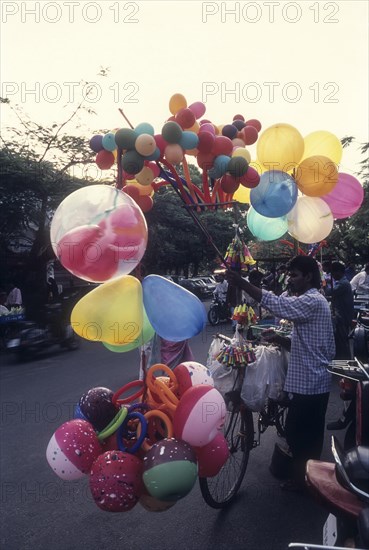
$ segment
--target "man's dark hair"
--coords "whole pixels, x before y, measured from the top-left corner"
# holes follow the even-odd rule
[[[301,272],[305,276],[311,272],[312,278],[311,282],[313,287],[319,290],[321,286],[321,277],[319,267],[317,261],[313,257],[309,256],[298,255],[291,259],[288,265],[288,269],[291,270],[295,269]]]
[[[334,261],[331,265],[331,270],[332,272],[344,275],[345,271],[345,265],[342,263],[338,261]]]

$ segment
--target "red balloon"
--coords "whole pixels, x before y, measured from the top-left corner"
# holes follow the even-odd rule
[[[153,207],[153,199],[148,195],[142,195],[144,196],[140,196],[137,202],[143,213],[144,212],[145,213],[150,211]]]
[[[256,170],[253,167],[249,166],[247,171],[242,177],[238,179],[239,182],[246,187],[250,188],[254,188],[255,187],[259,184],[260,180],[260,176]]]
[[[218,433],[212,441],[203,447],[197,447],[194,449],[198,462],[198,471],[199,477],[212,477],[217,475],[230,456],[230,454],[227,441],[222,433]]]
[[[258,137],[258,132],[256,128],[254,126],[250,125],[246,125],[242,130],[241,132],[243,136],[242,138],[246,145],[251,145],[255,143],[257,141]]]
[[[205,169],[203,168],[210,169],[213,165],[213,164],[215,156],[211,153],[203,153],[199,152],[196,158],[197,158],[197,162],[200,168]]]
[[[247,121],[246,122],[246,126],[254,126],[259,133],[262,127],[262,126],[259,120],[255,119],[251,119]]]
[[[233,122],[234,120],[238,120],[245,121],[244,117],[242,117],[244,116],[240,114],[236,114],[233,118]]]
[[[161,134],[156,134],[158,135],[154,135],[154,137],[156,144],[160,151],[161,155],[161,157],[164,156],[165,147],[168,145],[168,142],[163,138]]]
[[[229,138],[225,136],[215,136],[215,141],[213,145],[212,152],[215,156],[222,155],[230,156],[232,154],[233,148],[233,144],[230,138]]]
[[[139,190],[136,186],[132,185],[127,185],[123,187],[122,190],[123,191],[130,196],[137,202],[140,196],[140,194]]]
[[[197,148],[200,153],[210,153],[212,150],[215,141],[215,137],[212,133],[205,131],[201,132],[199,132],[198,137],[199,141],[198,142]]]
[[[114,165],[115,159],[115,158],[112,152],[104,150],[102,150],[98,152],[96,156],[95,161],[98,167],[102,170],[109,169]]]
[[[233,176],[229,174],[225,174],[225,175],[221,177],[220,182],[221,187],[224,192],[228,194],[232,194],[238,189],[240,184]]]
[[[175,120],[182,128],[183,129],[187,129],[192,127],[195,123],[196,119],[195,115],[191,109],[187,108],[180,109],[175,116]]]

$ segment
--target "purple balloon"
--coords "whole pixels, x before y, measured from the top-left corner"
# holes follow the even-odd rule
[[[345,173],[339,173],[337,183],[331,192],[321,197],[329,206],[335,219],[342,219],[350,216],[357,212],[363,202],[364,194],[364,189],[358,180],[354,177]]]
[[[102,142],[103,136],[101,135],[96,135],[92,137],[89,144],[91,149],[95,152],[97,153],[102,150],[104,149]]]

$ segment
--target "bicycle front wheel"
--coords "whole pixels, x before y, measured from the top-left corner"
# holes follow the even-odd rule
[[[217,475],[213,477],[203,478],[199,478],[200,487],[203,498],[208,505],[214,508],[223,508],[229,505],[235,497],[239,489],[245,474],[248,462],[250,451],[253,445],[254,433],[252,412],[247,409],[237,407],[237,408],[227,412],[224,427],[224,435],[228,443],[230,455],[227,461]]]
[[[220,321],[219,309],[218,306],[213,306],[209,309],[208,316],[208,320],[211,325],[214,326],[218,325]]]

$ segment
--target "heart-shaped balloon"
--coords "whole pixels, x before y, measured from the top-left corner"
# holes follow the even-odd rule
[[[86,295],[76,304],[71,315],[71,323],[74,330],[78,335],[88,340],[105,342],[112,345],[125,345],[133,343],[141,333],[143,328],[143,314],[142,291],[141,283],[133,276],[127,275],[103,284]]]
[[[200,300],[193,294],[182,287],[158,275],[150,275],[145,277],[142,283],[143,291],[143,299],[145,308],[149,321],[159,336],[170,341],[175,342],[182,341],[191,338],[202,331],[206,323],[206,311],[204,306]]]
[[[104,346],[111,351],[118,353],[122,353],[130,351],[146,343],[154,337],[155,331],[148,319],[145,309],[143,309],[143,327],[141,332],[137,338],[131,343],[126,344],[121,346],[113,345],[103,342]]]

